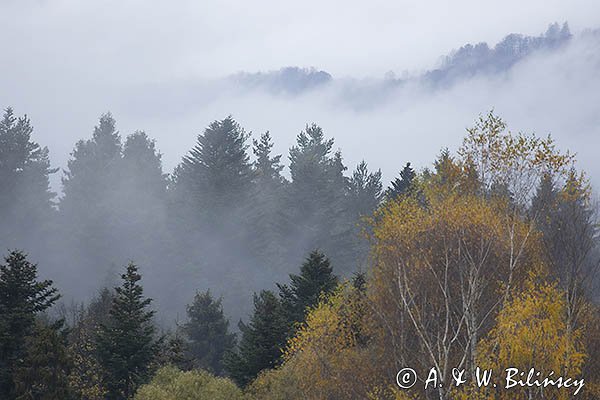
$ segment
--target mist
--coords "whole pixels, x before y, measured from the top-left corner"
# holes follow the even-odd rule
[[[111,111],[122,139],[140,129],[156,142],[164,173],[171,174],[210,123],[231,116],[255,139],[268,130],[274,141],[273,155],[282,155],[282,164],[289,166],[288,154],[301,130],[312,121],[322,128],[327,138],[335,138],[334,150],[341,150],[347,177],[363,159],[372,171],[381,170],[385,188],[408,161],[418,170],[429,167],[444,147],[454,151],[477,116],[492,109],[508,122],[510,130],[554,136],[559,147],[577,153],[579,164],[596,187],[600,181],[600,167],[594,158],[600,132],[600,114],[597,109],[600,90],[600,34],[590,29],[600,25],[589,1],[565,10],[558,2],[524,6],[538,11],[532,21],[524,10],[517,18],[508,5],[498,5],[498,20],[489,27],[483,20],[468,29],[458,24],[477,12],[477,5],[463,2],[450,10],[438,6],[433,12],[404,4],[380,7],[377,16],[358,32],[351,32],[352,25],[361,18],[355,3],[342,13],[336,26],[324,26],[338,9],[326,3],[315,16],[306,4],[294,10],[267,3],[246,11],[232,3],[214,15],[202,14],[203,6],[185,2],[182,8],[156,6],[143,15],[136,15],[140,2],[76,5],[71,2],[30,2],[25,20],[23,3],[9,1],[0,5],[5,38],[23,37],[28,29],[36,34],[5,51],[7,62],[0,65],[0,106],[13,106],[17,115],[28,113],[34,127],[32,139],[49,148],[51,165],[61,170],[51,176],[51,189],[63,196],[62,178],[76,141],[90,138],[100,114]],[[294,237],[294,250],[282,259],[280,269],[263,271],[257,260],[242,267],[246,253],[233,251],[228,262],[246,271],[237,286],[212,267],[227,250],[203,232],[195,240],[209,243],[214,254],[203,254],[202,269],[178,259],[176,269],[165,272],[166,259],[142,246],[134,250],[128,241],[113,240],[114,254],[93,262],[104,266],[99,269],[77,269],[89,255],[79,254],[74,263],[62,269],[60,256],[40,273],[55,280],[67,300],[86,300],[104,286],[112,286],[123,264],[132,259],[148,270],[144,281],[167,326],[177,319],[196,290],[214,289],[216,296],[224,295],[225,310],[234,320],[247,315],[253,291],[272,287],[298,268],[313,242],[302,233]],[[511,31],[536,37],[543,33],[550,22],[568,20],[574,35],[559,46],[532,51],[499,71],[479,71],[435,85],[425,79],[431,71],[444,67],[445,56],[466,43],[488,42],[491,48]],[[443,23],[453,27],[452,34],[441,38],[408,22],[413,14],[432,24]],[[133,194],[124,210],[153,201]],[[321,29],[316,32],[303,31],[305,17]],[[286,79],[284,67],[296,68],[296,81]],[[342,275],[348,275],[357,266],[337,266]],[[42,266],[44,249],[31,250]],[[228,37],[222,33],[227,22],[236,25]],[[81,271],[95,271],[82,285]],[[162,284],[171,278],[174,282],[166,294]],[[166,210],[157,210],[157,220],[167,219]],[[255,22],[275,22],[267,28]],[[290,180],[288,167],[281,174]]]

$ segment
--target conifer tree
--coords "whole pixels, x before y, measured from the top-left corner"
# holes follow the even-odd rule
[[[67,350],[67,331],[63,329],[63,321],[61,320],[53,324],[48,324],[38,321],[32,334],[25,339],[26,351],[15,372],[15,384],[16,400],[42,400],[71,399],[72,393],[69,384],[69,372],[72,362]]]
[[[247,150],[247,143],[248,135],[232,117],[228,117],[220,121],[215,121],[198,137],[196,146],[183,159],[174,174],[175,189],[181,191],[180,196],[188,197],[191,202],[190,206],[197,211],[201,209],[210,210],[211,214],[222,215],[226,212],[230,212],[239,201],[246,196],[251,182],[251,167]]]
[[[240,322],[239,326],[242,333],[240,344],[236,352],[229,352],[225,360],[225,366],[228,373],[239,386],[245,386],[250,382],[263,370],[275,367],[279,362],[287,335],[287,324],[283,309],[279,300],[273,292],[264,290],[254,296],[254,312],[247,325]]]
[[[49,176],[58,170],[51,168],[47,148],[41,146],[32,140],[33,128],[27,116],[17,117],[11,108],[7,108],[0,120],[0,248],[6,248],[15,246],[32,245],[38,246],[53,212],[53,201],[55,194],[50,190],[49,181]]]
[[[363,160],[357,167],[350,178],[348,191],[350,199],[352,213],[354,214],[355,218],[371,215],[379,205],[381,201],[382,195],[381,170],[373,172],[368,171],[367,163]]]
[[[333,152],[334,139],[325,139],[324,131],[315,124],[307,125],[297,137],[297,143],[289,150],[290,170],[292,180],[287,190],[288,210],[290,221],[294,229],[287,236],[295,241],[293,245],[289,243],[288,248],[298,248],[297,241],[299,236],[302,240],[304,245],[299,249],[302,253],[318,246],[324,249],[342,266],[346,266],[352,263],[351,257],[343,251],[351,246],[352,240],[346,197],[348,181],[344,174],[345,168],[340,151]],[[294,258],[302,254],[292,254]]]
[[[248,240],[255,256],[268,266],[275,267],[281,265],[284,249],[282,238],[286,233],[287,221],[285,217],[283,199],[287,181],[281,174],[284,167],[280,164],[281,155],[272,155],[273,144],[269,131],[261,135],[260,140],[253,140],[253,151],[256,158],[253,164],[253,180],[252,197],[248,214],[249,231]]]
[[[107,399],[130,399],[139,385],[146,382],[150,378],[152,363],[158,353],[159,343],[155,337],[155,329],[152,319],[155,312],[147,309],[152,300],[143,296],[143,288],[139,283],[141,277],[135,264],[129,263],[122,277],[123,282],[120,287],[114,288],[116,293],[112,303],[109,321],[101,326],[98,333],[97,342],[98,359],[105,373],[105,385],[108,391]]]
[[[410,192],[412,183],[416,176],[415,171],[411,167],[411,163],[407,162],[397,178],[393,179],[395,180],[391,182],[391,185],[386,192],[386,200],[394,200],[399,196]]]
[[[229,332],[229,322],[224,316],[221,299],[214,299],[208,290],[205,293],[196,293],[193,303],[187,307],[188,320],[183,326],[183,331],[187,338],[187,345],[188,355],[195,367],[207,370],[217,375],[221,375],[223,371],[223,359],[226,352],[233,350],[235,343],[235,334]]]
[[[308,308],[316,306],[323,295],[328,295],[337,287],[338,281],[337,277],[333,274],[333,270],[329,260],[324,254],[317,250],[310,253],[301,267],[299,275],[290,274],[290,285],[284,285],[278,284],[282,305],[291,327],[300,322],[303,322]]]
[[[18,363],[26,356],[26,338],[33,334],[36,315],[48,309],[58,300],[59,295],[56,289],[52,287],[52,280],[37,281],[37,265],[29,262],[23,252],[17,251],[11,251],[5,259],[5,263],[0,266],[0,399],[13,399],[15,395],[15,375]]]

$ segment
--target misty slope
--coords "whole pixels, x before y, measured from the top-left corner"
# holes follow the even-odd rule
[[[573,36],[566,21],[562,26],[557,23],[550,24],[547,31],[537,36],[530,36],[514,33],[509,34],[494,46],[484,42],[473,44],[467,44],[441,57],[441,65],[417,75],[397,80],[393,72],[389,72],[383,80],[376,81],[371,89],[376,90],[392,89],[396,86],[416,81],[436,87],[447,87],[461,80],[471,78],[477,75],[487,75],[500,74],[508,71],[518,62],[540,51],[554,51],[570,41]],[[227,78],[230,82],[248,89],[261,89],[273,94],[300,94],[315,88],[323,86],[337,79],[327,72],[313,68],[302,68],[295,66],[290,66],[274,71],[250,73],[242,72]]]

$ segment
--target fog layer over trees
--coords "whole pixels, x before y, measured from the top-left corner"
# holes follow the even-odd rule
[[[175,170],[168,174],[162,169],[161,156],[152,139],[143,132],[121,134],[111,113],[104,114],[86,137],[75,144],[66,170],[60,172],[50,167],[48,149],[34,142],[32,125],[26,116],[18,117],[7,108],[0,127],[0,177],[2,184],[0,231],[0,248],[25,250],[33,260],[43,260],[42,275],[52,277],[68,302],[87,300],[105,286],[114,286],[120,266],[134,260],[144,271],[146,290],[155,298],[161,311],[170,311],[163,323],[172,325],[196,291],[209,289],[222,298],[226,313],[236,320],[250,312],[252,292],[271,287],[297,269],[308,252],[318,248],[330,257],[335,273],[346,276],[365,267],[368,246],[361,234],[361,217],[371,215],[382,198],[381,172],[369,170],[364,162],[350,172],[331,139],[316,124],[309,124],[297,135],[297,143],[289,151],[289,180],[283,176],[282,155],[272,153],[273,143],[269,132],[252,136],[231,117],[213,122],[198,135],[196,145],[185,155]],[[51,174],[63,174],[61,195],[50,192],[48,181]]]

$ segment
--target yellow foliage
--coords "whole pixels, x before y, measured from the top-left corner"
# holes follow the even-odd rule
[[[508,301],[498,315],[496,325],[487,338],[480,343],[480,359],[479,363],[481,367],[503,371],[507,368],[517,368],[522,371],[528,371],[532,367],[541,372],[542,379],[553,370],[555,377],[561,376],[575,378],[579,378],[586,358],[581,340],[581,331],[569,332],[566,320],[566,305],[563,294],[555,285],[530,279],[524,291]],[[510,390],[500,389],[490,398],[518,400],[530,398],[529,389],[536,396],[540,395],[538,388],[511,388]],[[544,389],[545,398],[563,399],[570,398],[573,394],[571,390],[549,387]]]
[[[216,377],[205,371],[197,370],[183,372],[172,366],[168,366],[160,369],[156,374],[150,383],[140,387],[134,397],[134,400],[205,400],[209,399],[214,400],[241,400],[244,398],[240,389],[229,379]]]

